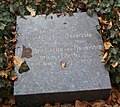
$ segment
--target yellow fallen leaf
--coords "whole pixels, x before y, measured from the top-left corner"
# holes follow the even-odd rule
[[[100,23],[107,24],[107,21],[102,19],[102,17],[98,17],[98,18],[100,22]]]
[[[28,6],[26,6],[26,8],[31,14],[31,16],[35,16],[36,15],[36,11],[35,10]]]
[[[0,75],[3,77],[7,78],[8,77],[8,73],[9,71],[8,70],[4,71],[4,70],[0,72]]]
[[[16,42],[17,39],[16,36],[11,40],[9,41],[11,42]]]
[[[18,56],[14,56],[13,61],[16,66],[20,67],[23,62],[23,60]]]
[[[114,69],[118,64],[118,62],[115,62],[111,64]]]
[[[101,61],[101,62],[105,62],[106,57],[107,59],[108,53],[109,52],[106,52],[103,57]]]
[[[113,45],[108,41],[109,42],[104,42],[104,49],[107,50]]]

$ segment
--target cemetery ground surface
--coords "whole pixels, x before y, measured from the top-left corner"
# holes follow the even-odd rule
[[[105,66],[106,66],[110,74],[111,80],[113,87],[117,87],[116,88],[112,88],[109,98],[105,100],[98,99],[97,101],[89,102],[84,101],[80,101],[76,99],[75,103],[67,104],[61,104],[61,102],[55,102],[55,104],[49,104],[49,102],[43,106],[48,107],[80,107],[120,107],[120,92],[119,90],[120,84],[120,34],[119,29],[120,31],[120,1],[118,0],[103,0],[105,1],[99,0],[100,1],[95,0],[91,0],[91,2],[87,0],[79,0],[81,1],[75,0],[74,1],[68,0],[64,1],[50,0],[44,0],[46,1],[38,0],[17,0],[19,1],[11,0],[1,0],[0,3],[0,107],[16,107],[15,102],[15,100],[13,96],[13,89],[14,85],[13,82],[18,78],[17,74],[14,70],[14,65],[19,66],[19,71],[20,73],[25,72],[29,69],[26,62],[22,63],[21,62],[21,58],[15,56],[15,45],[17,41],[16,22],[16,16],[20,16],[25,19],[24,15],[29,14],[34,17],[37,14],[44,14],[48,15],[50,13],[59,13],[59,15],[65,15],[67,11],[71,16],[73,12],[80,11],[87,11],[88,15],[92,16],[92,15],[94,11],[98,13],[98,18],[101,26],[97,26],[99,32],[102,38],[104,43],[103,54],[102,62],[105,62]]]

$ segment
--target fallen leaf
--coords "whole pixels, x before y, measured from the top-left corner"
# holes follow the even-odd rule
[[[16,72],[12,75],[11,80],[13,80],[13,81],[18,78],[18,76]]]
[[[16,102],[14,98],[13,97],[9,97],[10,101],[9,99],[9,104],[12,105],[14,105]]]
[[[44,107],[53,107],[51,104],[47,103],[46,103]]]
[[[64,69],[65,68],[67,63],[62,61],[60,63],[61,68]]]
[[[116,104],[112,107],[120,107],[118,104]]]
[[[100,23],[107,24],[107,21],[102,19],[102,17],[98,17],[98,18],[100,22]]]
[[[13,61],[16,66],[20,67],[23,62],[23,60],[18,56],[14,56]]]
[[[0,107],[2,107],[2,99],[0,97]]]
[[[8,73],[9,71],[8,70],[4,71],[4,70],[0,72],[0,75],[3,77],[7,78],[8,77]]]
[[[11,42],[16,42],[17,39],[16,36],[11,40],[9,41]]]
[[[61,107],[60,103],[55,103],[54,107]]]
[[[118,62],[115,62],[111,64],[114,69],[118,64]]]
[[[36,0],[37,3],[38,1],[38,3],[42,1],[40,0]]]
[[[105,105],[105,101],[104,100],[100,100],[95,102],[92,104],[92,107],[104,107]]]
[[[75,107],[71,104],[64,104],[62,105],[60,106],[62,107]]]
[[[12,63],[8,63],[7,68],[5,69],[9,69],[13,67],[13,64]]]
[[[26,8],[31,14],[31,16],[35,16],[36,15],[36,11],[35,10],[28,6],[26,6]]]
[[[22,56],[20,57],[24,58],[28,58],[32,57],[32,49],[28,48],[30,47],[26,48],[23,44]]]
[[[87,107],[87,103],[85,102],[81,102],[78,100],[76,100],[75,103],[75,107]]]
[[[105,106],[103,107],[112,107],[112,105],[105,104]]]
[[[25,60],[21,65],[19,69],[19,73],[28,72],[26,71],[30,70],[29,66],[27,64]]]
[[[107,50],[113,45],[108,41],[109,42],[104,42],[104,49]]]
[[[11,105],[2,105],[2,107],[11,107]]]
[[[106,52],[103,57],[101,61],[101,62],[105,62],[106,57],[107,59],[108,53],[109,52]]]

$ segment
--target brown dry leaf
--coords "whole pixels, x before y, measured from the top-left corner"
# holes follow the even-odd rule
[[[87,107],[87,103],[85,102],[81,102],[78,100],[76,100],[75,103],[75,107]]]
[[[101,61],[101,62],[105,62],[106,57],[107,59],[108,53],[109,52],[106,52],[103,57]]]
[[[118,64],[118,62],[115,62],[111,64],[114,69]]]
[[[36,0],[36,2],[41,2],[41,0]]]
[[[16,36],[11,40],[9,41],[11,42],[16,42],[17,39]]]
[[[75,107],[71,104],[64,104],[62,105],[60,106],[62,107]]]
[[[13,80],[13,81],[18,78],[18,76],[16,72],[12,75],[11,80]]]
[[[0,97],[0,107],[2,107],[2,99]]]
[[[112,107],[120,107],[120,105],[116,104]]]
[[[6,69],[9,69],[13,67],[13,64],[9,63],[8,64]]]
[[[31,16],[35,16],[36,15],[36,11],[35,10],[28,6],[26,6],[26,8],[31,14]]]
[[[105,104],[105,106],[103,107],[112,107],[112,105]]]
[[[100,22],[100,23],[107,24],[107,21],[102,19],[102,17],[98,17],[98,18]]]
[[[114,102],[116,102],[117,98],[116,92],[114,90],[111,95],[113,103]]]
[[[3,77],[7,78],[8,77],[8,73],[9,71],[8,70],[4,71],[4,70],[0,72],[0,75]]]
[[[2,107],[11,107],[11,105],[2,105]]]
[[[51,104],[47,103],[46,103],[44,107],[53,107]]]
[[[120,92],[118,91],[116,92],[117,98],[117,103],[120,104]]]
[[[61,107],[60,103],[55,103],[54,107]]]
[[[60,63],[61,68],[64,69],[65,68],[67,63],[62,61]]]
[[[23,60],[18,56],[14,56],[13,61],[16,66],[20,67],[23,62]]]
[[[16,104],[16,102],[14,98],[13,97],[9,97],[10,101],[9,102],[10,105],[12,105]]]
[[[104,107],[105,105],[105,101],[104,100],[100,100],[95,102],[92,104],[92,107]]]
[[[109,42],[104,42],[104,49],[107,50],[113,45],[108,41]]]
[[[49,0],[53,3],[56,3],[56,0]]]
[[[120,13],[117,9],[117,13],[119,17],[119,22],[120,20]]]
[[[22,56],[20,57],[24,58],[28,58],[32,57],[32,49],[28,47],[28,48],[23,45]]]

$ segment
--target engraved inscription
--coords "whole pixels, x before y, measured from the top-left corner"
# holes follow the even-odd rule
[[[98,45],[91,43],[93,44],[88,45],[86,42],[88,39],[89,41],[93,38],[92,34],[87,33],[77,34],[73,34],[73,35],[69,33],[67,33],[64,35],[64,39],[60,38],[60,36],[56,36],[53,34],[54,35],[49,35],[48,38],[43,36],[38,36],[33,39],[41,41],[39,42],[40,44],[38,45],[44,45],[44,48],[40,46],[38,47],[33,48],[33,52],[34,56],[37,55],[37,65],[41,65],[41,62],[42,61],[48,61],[43,63],[42,64],[45,65],[51,65],[51,66],[55,65],[52,63],[55,61],[67,59],[68,60],[76,60],[76,63],[79,64],[91,63],[94,59],[94,54],[93,56],[91,52],[91,56],[86,54],[90,53],[88,52],[90,51],[95,52],[96,50],[100,50],[102,49],[102,45],[100,44],[96,44]],[[73,42],[72,46],[67,40],[72,40]],[[49,54],[50,52],[50,56]],[[51,62],[52,60],[53,62]],[[82,40],[83,39],[85,40]],[[48,63],[49,61],[49,64]]]

